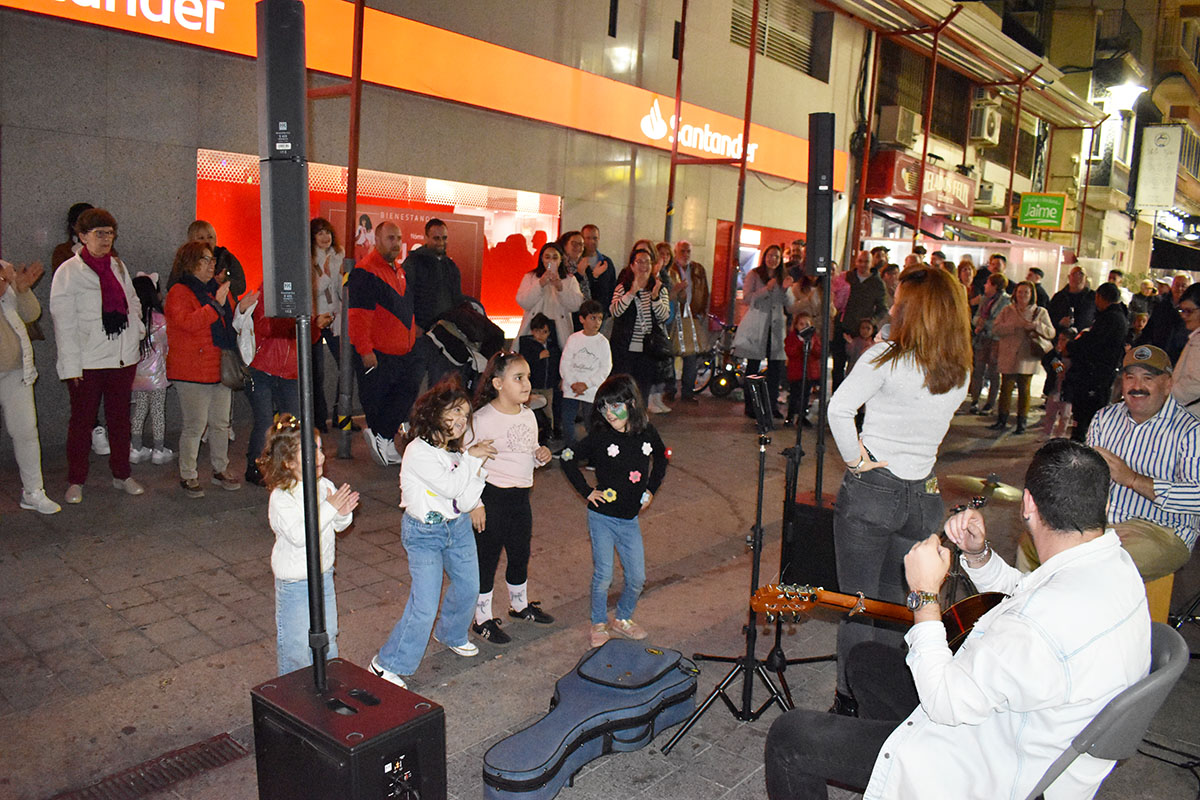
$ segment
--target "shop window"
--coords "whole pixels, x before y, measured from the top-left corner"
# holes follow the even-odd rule
[[[832,12],[815,12],[804,0],[759,0],[759,21],[757,43],[757,53],[822,81],[828,81],[829,58],[832,42]],[[753,0],[733,0],[730,29],[730,41],[742,47],[749,47],[753,9]]]

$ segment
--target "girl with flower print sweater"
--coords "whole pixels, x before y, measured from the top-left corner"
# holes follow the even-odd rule
[[[591,647],[598,647],[608,640],[611,630],[632,639],[644,639],[648,635],[632,618],[645,578],[643,545],[638,515],[650,505],[662,482],[667,468],[667,452],[655,428],[649,424],[645,404],[630,375],[619,374],[608,378],[596,392],[589,434],[573,448],[565,448],[559,456],[568,480],[589,505],[587,514],[594,568],[591,589]],[[612,626],[607,621],[607,595],[612,579],[614,549],[620,559],[625,579]],[[596,485],[590,486],[580,470],[585,462],[595,469]]]

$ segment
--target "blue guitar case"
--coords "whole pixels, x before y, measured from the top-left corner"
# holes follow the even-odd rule
[[[491,799],[550,800],[588,762],[608,753],[631,751],[644,747],[661,731],[688,718],[694,710],[697,668],[677,651],[623,639],[613,639],[586,654],[571,672],[557,680],[550,712],[539,721],[490,747],[483,759],[484,798]]]

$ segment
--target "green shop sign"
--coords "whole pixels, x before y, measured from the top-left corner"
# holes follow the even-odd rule
[[[1047,229],[1062,229],[1065,213],[1066,194],[1058,193],[1024,193],[1021,198],[1018,219],[1018,225],[1024,227],[1033,227]]]

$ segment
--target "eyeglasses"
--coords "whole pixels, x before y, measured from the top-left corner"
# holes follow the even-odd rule
[[[1197,313],[1198,310],[1197,306],[1187,307],[1180,305],[1178,310],[1181,315],[1188,316]]]
[[[116,234],[114,230],[105,228],[106,229],[93,229],[84,233],[83,235],[92,235],[99,238],[115,238]]]
[[[199,259],[199,263],[206,264],[212,264],[216,261],[215,257],[211,256],[203,256]]]

